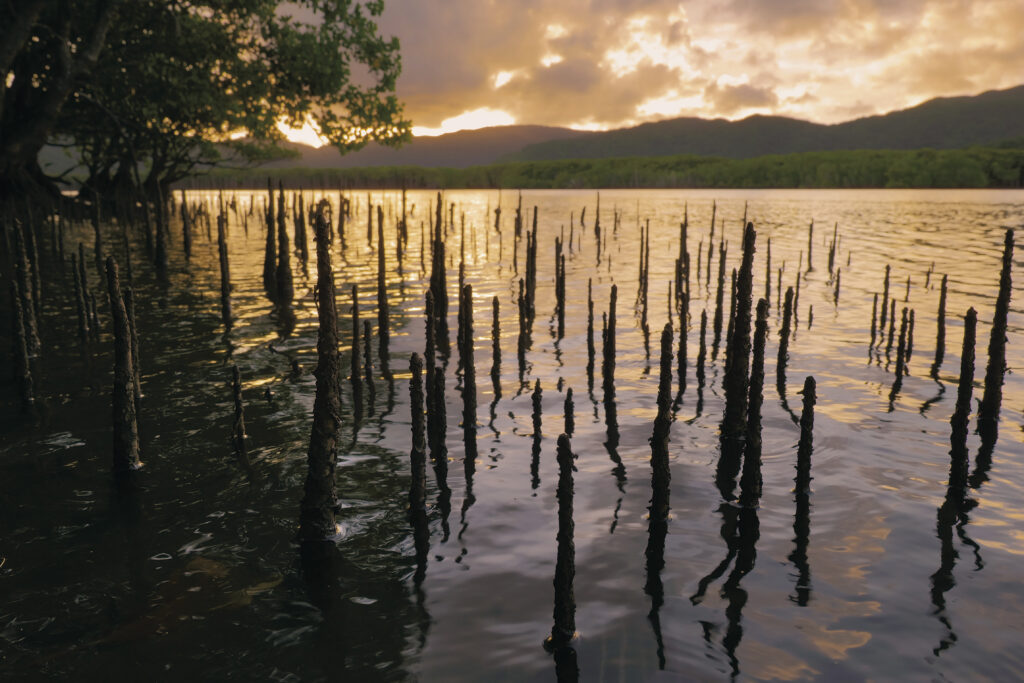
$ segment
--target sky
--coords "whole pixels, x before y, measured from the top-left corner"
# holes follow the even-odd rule
[[[755,114],[779,114],[828,124],[909,107],[937,96],[967,95],[1024,84],[1024,0],[613,0],[386,0],[380,23],[382,33],[400,38],[403,68],[396,90],[416,135],[431,135],[492,125],[535,124],[600,130],[683,116],[736,119]]]

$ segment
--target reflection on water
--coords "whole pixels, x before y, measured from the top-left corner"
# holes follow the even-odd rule
[[[43,355],[35,364],[41,406],[35,423],[18,419],[12,385],[3,385],[0,581],[0,651],[11,677],[143,678],[167,671],[175,678],[425,680],[650,679],[661,669],[675,678],[1019,678],[1024,666],[1015,646],[1024,631],[1024,599],[1015,554],[1024,553],[1019,527],[1024,471],[1019,362],[1024,297],[1015,291],[1008,310],[1006,374],[997,428],[963,433],[963,447],[949,447],[965,309],[978,309],[978,339],[990,338],[1005,228],[1022,225],[1024,197],[1020,192],[601,191],[563,192],[488,193],[408,191],[403,229],[401,192],[286,193],[285,241],[275,200],[274,230],[266,230],[265,192],[225,192],[233,324],[225,331],[216,235],[193,223],[190,260],[185,261],[178,210],[168,232],[166,281],[150,268],[143,239],[129,242],[143,364],[140,428],[145,469],[132,490],[119,490],[108,474],[110,336],[90,226],[74,226],[66,238],[99,305],[100,341],[81,343],[74,287],[43,244]],[[315,387],[316,272],[300,258],[305,224],[291,213],[295,198],[307,217],[322,198],[331,206],[344,373],[338,482],[340,533],[335,543],[301,549],[294,543]],[[731,271],[739,266],[743,211],[758,230],[753,292],[770,300],[761,427],[762,497],[732,501],[739,455],[723,462],[720,441]],[[564,423],[573,436],[576,641],[550,655],[537,646],[550,631],[557,517],[555,437]],[[665,520],[650,516],[647,477],[657,390],[644,332],[678,320],[686,310],[687,336],[680,340],[669,441],[672,512]],[[410,510],[412,423],[407,362],[430,342],[441,352],[424,366],[428,413],[421,509]],[[800,384],[810,374],[818,380],[812,470],[800,467]],[[231,365],[239,368],[249,468],[234,456]],[[450,335],[467,292],[472,309],[474,360],[472,374]],[[673,305],[682,235],[694,268],[684,305]],[[263,268],[269,235],[292,248],[290,271]],[[556,305],[556,237],[565,261],[564,331]],[[192,191],[187,200],[217,216],[219,193]],[[386,294],[389,345],[380,346],[378,284]],[[290,306],[271,303],[278,273],[293,286]],[[568,387],[575,387],[579,411],[566,419]],[[425,325],[428,304],[442,312],[435,327]],[[641,297],[641,257],[648,263],[649,284]],[[899,347],[914,349],[901,373]],[[106,244],[120,244],[120,228],[112,226]],[[810,220],[837,228],[808,232]],[[444,301],[426,301],[431,284]]]

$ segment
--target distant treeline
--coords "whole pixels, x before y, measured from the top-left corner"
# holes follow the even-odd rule
[[[971,148],[959,150],[867,150],[814,152],[764,156],[748,159],[731,159],[689,155],[677,156],[503,163],[465,168],[373,167],[350,169],[251,169],[243,171],[221,171],[193,180],[195,185],[265,187],[267,175],[293,186],[353,188],[364,187],[465,188],[821,188],[1024,188],[1024,148]]]

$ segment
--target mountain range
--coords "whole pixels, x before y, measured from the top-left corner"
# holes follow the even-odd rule
[[[397,150],[374,144],[343,157],[332,147],[315,148],[293,143],[288,146],[300,153],[300,158],[285,159],[266,164],[265,168],[351,168],[381,166],[466,167],[500,162],[694,154],[739,159],[765,155],[815,151],[867,149],[945,149],[995,145],[1024,137],[1024,85],[970,96],[936,98],[907,109],[831,125],[819,124],[787,117],[755,115],[738,121],[684,117],[642,124],[632,127],[599,132],[587,132],[564,128],[528,125],[514,125],[463,131],[432,137],[419,137]]]

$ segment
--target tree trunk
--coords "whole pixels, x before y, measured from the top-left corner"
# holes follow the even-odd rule
[[[335,470],[340,412],[340,400],[338,339],[336,297],[327,225],[321,208],[318,212],[315,225],[318,277],[316,295],[319,316],[318,349],[318,365],[314,373],[316,377],[316,394],[314,403],[312,432],[308,454],[308,467],[300,513],[299,539],[306,541],[323,540],[337,533],[335,517],[336,505]]]
[[[24,88],[21,84],[32,81],[33,74],[18,72],[15,63],[27,40],[19,42],[20,33],[31,32],[43,5],[32,3],[16,16],[16,20],[6,31],[8,39],[0,44],[0,66],[5,77],[0,104],[0,172],[0,200],[17,196],[47,196],[54,200],[58,195],[56,187],[42,172],[38,164],[37,157],[55,123],[61,108],[81,76],[93,68],[105,43],[119,0],[108,0],[99,3],[95,21],[90,32],[77,42],[71,39],[71,17],[61,16],[56,27],[48,27],[55,43],[56,65],[52,79],[48,79],[46,87],[13,110],[6,107],[7,75],[12,72],[9,67],[15,66],[14,87],[20,91]],[[76,46],[75,52],[70,51],[73,41]],[[22,25],[29,21],[27,29]]]

